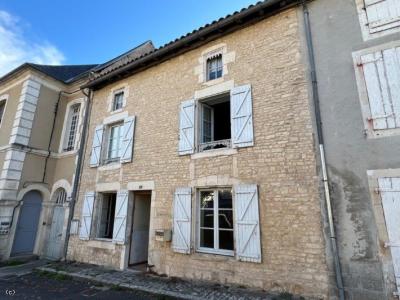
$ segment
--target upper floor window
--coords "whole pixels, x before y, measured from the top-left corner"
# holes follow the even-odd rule
[[[123,131],[123,123],[116,123],[118,124],[111,125],[108,129],[108,145],[107,149],[106,162],[112,162],[120,160],[122,147]]]
[[[2,122],[5,109],[6,101],[4,100],[2,101],[0,101],[0,126]]]
[[[124,93],[125,92],[121,91],[114,94],[112,109],[113,111],[121,109],[123,107],[123,103]]]
[[[216,79],[222,77],[223,73],[223,71],[222,54],[218,54],[218,55],[211,57],[208,58],[206,62],[206,66],[207,80],[208,81]]]
[[[56,205],[62,205],[66,202],[67,198],[67,194],[65,189],[63,188],[58,188],[55,192],[55,193],[53,197]]]
[[[72,105],[69,109],[67,123],[64,141],[63,151],[71,151],[75,149],[75,145],[76,137],[78,129],[79,118],[80,108],[81,105],[79,103]]]

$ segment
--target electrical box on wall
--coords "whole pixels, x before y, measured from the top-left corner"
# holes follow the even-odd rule
[[[155,233],[156,241],[166,242],[170,242],[172,238],[172,231],[168,229],[159,229],[154,231],[156,232]]]

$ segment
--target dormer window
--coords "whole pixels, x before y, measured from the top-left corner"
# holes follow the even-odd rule
[[[125,92],[121,91],[114,94],[113,102],[113,105],[112,110],[115,111],[121,109],[123,107],[123,103],[124,93]]]
[[[207,77],[207,81],[213,80],[222,77],[223,73],[223,71],[222,54],[217,54],[217,55],[207,58],[206,65]]]

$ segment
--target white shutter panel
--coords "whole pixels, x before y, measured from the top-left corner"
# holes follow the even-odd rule
[[[95,192],[87,192],[84,197],[84,198],[81,215],[80,233],[79,234],[80,239],[84,240],[88,240],[90,236],[92,219],[93,212],[93,208],[95,196]]]
[[[234,205],[235,215],[235,237],[237,258],[242,261],[256,262],[261,263],[261,257],[260,233],[259,222],[259,215],[258,196],[257,185],[237,185],[234,189],[235,196],[234,200],[235,206]]]
[[[368,22],[368,26],[371,33],[373,33],[393,28],[400,26],[400,1],[396,0],[365,0],[365,9],[367,14]]]
[[[116,242],[121,243],[125,243],[126,223],[128,207],[128,200],[129,192],[125,190],[120,190],[117,194],[115,210],[114,224],[113,233],[113,241]]]
[[[253,128],[252,98],[251,85],[245,85],[243,86],[236,87],[231,90],[231,133],[232,145],[235,149],[235,147],[246,147],[254,145]]]
[[[389,239],[386,243],[390,247],[395,276],[396,278],[397,291],[400,291],[400,217],[399,219],[400,211],[400,178],[379,178],[378,180],[379,188],[382,199],[382,203],[387,231]]]
[[[93,139],[91,155],[90,160],[90,165],[91,167],[95,167],[99,166],[100,162],[101,154],[102,141],[103,139],[104,125],[99,125],[97,126],[96,126],[94,135]]]
[[[395,128],[395,121],[394,114],[391,103],[389,86],[388,84],[382,52],[378,52],[362,56],[361,61],[363,68],[365,82],[368,95],[368,99],[371,113],[373,128],[378,130],[381,129]]]
[[[123,163],[131,162],[132,161],[133,149],[134,138],[135,122],[135,117],[133,116],[131,117],[127,117],[124,121],[123,131],[122,148],[122,152],[120,161]]]
[[[180,119],[179,142],[179,155],[191,154],[194,152],[195,130],[195,103],[194,99],[193,99],[182,102],[180,108]]]
[[[174,196],[174,200],[173,207],[174,210],[173,215],[173,232],[172,247],[174,251],[179,253],[190,254],[191,232],[191,188],[180,188],[176,189]]]

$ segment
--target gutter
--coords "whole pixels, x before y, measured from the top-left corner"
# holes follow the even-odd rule
[[[333,256],[337,287],[339,292],[339,299],[344,300],[345,298],[342,274],[338,252],[337,241],[333,218],[332,206],[329,187],[329,180],[327,172],[327,166],[325,156],[324,141],[322,128],[318,84],[316,73],[316,66],[310,21],[309,12],[307,5],[306,0],[302,1],[303,8],[305,32],[306,36],[308,55],[310,66],[312,86],[312,96],[314,107],[314,111],[315,115],[320,156],[322,172],[322,178],[324,190],[324,196],[328,219],[330,235],[330,243]]]
[[[74,179],[69,212],[68,220],[67,224],[66,235],[63,252],[63,260],[66,260],[69,241],[70,237],[70,233],[71,223],[74,215],[74,211],[78,189],[80,181],[86,142],[86,138],[89,121],[93,93],[90,89],[88,95],[82,88],[82,92],[87,98],[87,102],[84,119],[78,154],[77,162]]]

